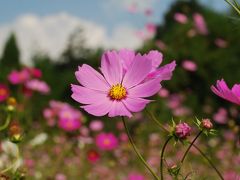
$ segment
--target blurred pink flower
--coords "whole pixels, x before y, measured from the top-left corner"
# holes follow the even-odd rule
[[[217,112],[213,115],[213,120],[218,123],[221,124],[226,124],[228,119],[227,118],[227,110],[224,108],[219,108]]]
[[[151,16],[153,14],[153,10],[151,8],[147,8],[144,12],[145,15],[147,16]]]
[[[195,27],[198,33],[202,35],[206,35],[208,34],[208,30],[204,17],[199,13],[195,13],[193,14],[193,18],[195,26]]]
[[[162,87],[158,93],[159,96],[165,98],[169,96],[169,91],[167,89],[163,88]]]
[[[226,40],[225,42],[225,40],[221,38],[216,38],[218,39],[215,39],[214,43],[216,43],[214,44],[220,48],[226,48],[228,44]]]
[[[192,72],[197,70],[197,66],[196,63],[190,60],[184,60],[182,64],[182,66],[185,70],[192,71]]]
[[[29,71],[26,69],[22,69],[24,70],[18,71],[14,70],[10,72],[9,76],[8,74],[8,79],[10,83],[15,85],[19,84],[23,84],[24,83],[28,80],[29,80],[30,76]]]
[[[8,87],[4,84],[0,84],[0,102],[2,102],[6,100],[9,96],[9,92],[10,94]]]
[[[64,174],[60,173],[58,173],[57,175],[56,173],[55,180],[67,180],[67,178]]]
[[[89,128],[93,131],[99,131],[103,129],[104,125],[102,121],[98,120],[94,120],[90,122]]]
[[[39,92],[39,93],[44,94],[48,94],[50,91],[50,89],[46,82],[36,79],[32,79],[32,80],[27,81],[25,85],[28,89]]]
[[[127,180],[144,180],[145,179],[144,176],[139,173],[135,172],[131,172],[128,176]]]
[[[58,126],[66,131],[74,131],[80,128],[81,124],[81,120],[82,116],[80,112],[73,109],[63,109],[63,110],[59,112],[59,115]]]
[[[144,109],[147,104],[152,101],[145,99],[157,93],[161,87],[160,82],[163,80],[168,80],[172,77],[172,72],[175,68],[175,61],[160,68],[158,68],[162,60],[160,53],[151,52],[146,55],[135,54],[133,51],[124,49],[118,52],[116,51],[108,51],[103,54],[101,62],[101,74],[89,66],[85,64],[79,67],[78,71],[75,74],[77,79],[81,85],[72,85],[72,98],[83,105],[81,107],[90,114],[97,116],[103,116],[107,114],[109,117],[124,116],[132,117],[132,112],[138,112]]]
[[[96,136],[96,141],[95,139],[97,147],[102,150],[112,150],[116,148],[117,148],[117,147],[119,143],[117,137],[112,133],[105,133],[103,132],[101,133]]]
[[[88,161],[90,161],[92,163],[96,163],[100,158],[100,154],[95,150],[89,150],[87,153],[87,157]]]
[[[222,98],[238,105],[240,105],[240,84],[236,84],[231,88],[233,89],[229,89],[225,81],[222,79],[223,80],[218,80],[216,84],[216,87],[212,85],[211,88],[211,89],[214,93]]]
[[[133,3],[127,7],[128,12],[133,14],[137,12],[137,4],[135,3]]]
[[[167,46],[166,45],[163,41],[159,40],[158,39],[155,43],[158,48],[162,50],[166,50]]]
[[[191,128],[187,123],[180,123],[176,125],[175,129],[175,133],[177,136],[178,137],[182,139],[184,139],[188,136],[190,136]]]
[[[157,29],[155,24],[153,23],[147,23],[145,26],[146,29],[148,33],[153,34],[155,34],[156,30]]]
[[[174,14],[174,18],[178,23],[185,24],[187,23],[188,19],[186,15],[182,13],[177,12],[177,13]]]
[[[42,71],[40,69],[36,68],[29,68],[30,72],[34,79],[35,78],[41,78],[42,76]]]
[[[227,170],[224,174],[224,180],[240,180],[240,175],[235,172],[236,171],[230,170],[228,172]]]

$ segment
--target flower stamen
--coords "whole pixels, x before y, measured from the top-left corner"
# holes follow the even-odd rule
[[[109,97],[113,100],[120,100],[125,98],[127,94],[127,92],[125,88],[125,87],[120,84],[115,84],[117,85],[113,85],[110,90],[108,96],[109,94]]]

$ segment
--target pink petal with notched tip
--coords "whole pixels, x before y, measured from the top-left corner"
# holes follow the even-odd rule
[[[147,104],[151,102],[151,100],[148,100],[140,98],[129,97],[125,99],[124,98],[123,102],[127,108],[128,109],[132,112],[138,112],[144,109]]]
[[[109,117],[122,116],[128,116],[129,118],[133,116],[132,115],[129,111],[121,101],[113,101],[113,103],[110,111],[109,112]]]
[[[106,98],[105,99],[101,99],[99,103],[98,99],[96,99],[96,103],[88,105],[81,106],[81,108],[82,108],[90,114],[97,116],[103,116],[107,114],[111,109],[112,107],[113,101],[109,100],[111,99]]]
[[[81,86],[75,85],[71,85],[71,88],[73,93],[71,97],[76,101],[82,104],[92,104],[96,102],[96,100],[102,101],[101,100],[103,99],[108,98],[107,95],[108,94],[100,91],[94,90],[92,90]]]
[[[115,51],[107,51],[107,52],[103,54],[101,61],[101,70],[105,78],[110,85],[114,85],[120,83],[121,83],[123,75],[123,71],[122,64],[120,60],[120,58],[117,52]]]
[[[80,65],[78,71],[76,71],[75,75],[80,84],[90,89],[104,91],[106,92],[110,87],[110,86],[101,74],[99,73],[91,67],[89,65],[83,64],[81,67]]]
[[[143,83],[132,88],[127,90],[128,92],[128,96],[131,97],[148,97],[152,96],[157,93],[160,89],[161,88],[160,81],[159,79],[152,79],[154,80],[150,80]]]
[[[146,58],[138,54],[134,59],[131,66],[126,73],[123,80],[123,83],[122,83],[127,89],[132,87],[140,83],[144,80],[151,70],[152,66],[152,62],[150,61]]]

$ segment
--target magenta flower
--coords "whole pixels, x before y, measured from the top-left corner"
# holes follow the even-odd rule
[[[214,44],[220,48],[226,48],[228,44],[226,40],[225,42],[225,40],[221,38],[216,38],[218,39],[215,39],[214,43],[216,43]]]
[[[111,150],[115,149],[118,145],[119,143],[117,137],[112,133],[105,133],[103,132],[99,134],[96,137],[96,144],[99,149],[104,150]]]
[[[191,127],[186,123],[181,123],[177,124],[175,128],[175,132],[176,136],[182,139],[184,139],[188,136],[189,136],[191,131]]]
[[[2,102],[6,100],[9,96],[9,91],[8,87],[4,84],[0,84],[0,102]]]
[[[223,80],[218,80],[216,86],[215,88],[215,86],[211,86],[211,90],[217,95],[224,99],[229,101],[238,105],[240,105],[240,84],[236,84],[231,88],[233,89],[229,89],[225,81],[222,79]]]
[[[133,172],[129,174],[127,180],[144,180],[145,179],[144,176],[139,173]]]
[[[32,79],[32,80],[27,81],[25,85],[26,87],[27,88],[31,90],[36,91],[42,94],[48,94],[50,91],[50,89],[46,82],[36,79]]]
[[[153,51],[146,55],[135,54],[133,51],[127,50],[123,50],[118,52],[114,51],[109,51],[103,54],[101,62],[101,74],[89,66],[85,64],[79,67],[78,71],[75,74],[77,79],[82,86],[72,85],[72,98],[83,105],[82,108],[89,113],[96,116],[103,116],[107,114],[109,117],[122,116],[132,117],[132,112],[138,112],[144,109],[146,105],[152,101],[145,99],[157,93],[161,89],[160,81],[170,79],[176,64],[173,62],[162,67],[158,68],[162,60],[161,54]]]
[[[196,29],[198,33],[202,35],[206,35],[208,34],[208,30],[204,17],[199,13],[195,13],[194,15],[193,13],[193,18],[195,26]]]
[[[81,113],[79,111],[72,109],[68,108],[70,109],[64,109],[59,112],[59,115],[58,126],[66,131],[74,131],[80,128],[81,124],[81,121],[80,121],[82,117],[81,118]]]
[[[89,150],[87,153],[87,159],[92,163],[96,163],[100,158],[100,154],[95,150]]]
[[[8,79],[10,83],[15,85],[19,84],[23,84],[24,83],[28,80],[29,80],[30,76],[29,71],[26,69],[24,69],[20,71],[13,70],[8,76]]]
[[[185,14],[181,13],[176,13],[174,14],[174,18],[178,23],[182,24],[186,24],[188,20],[187,16]]]

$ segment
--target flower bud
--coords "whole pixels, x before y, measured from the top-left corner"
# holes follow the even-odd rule
[[[211,119],[203,119],[201,122],[201,126],[206,129],[209,130],[213,128],[213,125],[211,121],[209,120]]]
[[[14,143],[18,143],[22,141],[23,136],[22,129],[17,121],[12,121],[9,127],[9,133],[10,141]]]
[[[186,139],[187,136],[190,136],[191,128],[187,123],[180,123],[176,125],[175,130],[175,134],[178,138],[182,139]]]

